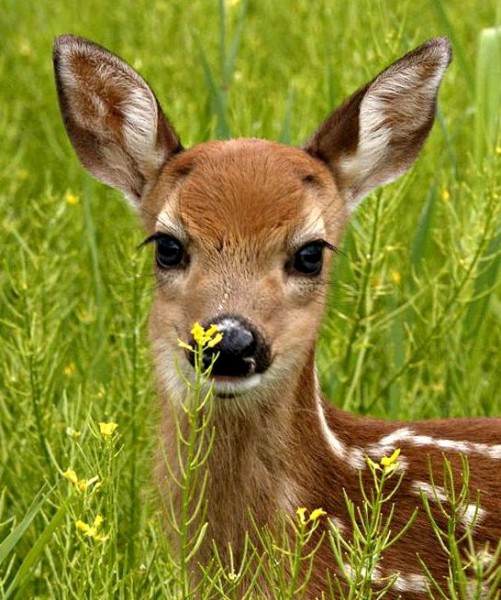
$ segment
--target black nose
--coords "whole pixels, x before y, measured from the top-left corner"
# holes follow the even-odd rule
[[[218,355],[212,369],[212,375],[235,377],[245,377],[266,371],[270,364],[270,349],[264,338],[253,325],[241,317],[230,315],[223,315],[203,326],[207,329],[212,324],[216,325],[223,336],[221,341],[213,348],[208,348],[204,351],[203,358],[204,367],[208,367],[217,353]],[[193,364],[193,355],[190,351],[189,360]]]

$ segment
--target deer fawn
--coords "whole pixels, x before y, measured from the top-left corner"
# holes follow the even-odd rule
[[[298,506],[324,509],[328,515],[320,527],[327,527],[330,520],[347,527],[344,491],[357,503],[362,503],[358,472],[367,468],[366,456],[376,460],[400,447],[403,479],[394,500],[396,508],[392,529],[399,532],[425,494],[435,507],[439,501],[430,484],[430,468],[441,474],[445,455],[459,475],[462,454],[469,458],[472,497],[480,490],[480,507],[464,511],[463,527],[474,519],[478,546],[494,549],[501,536],[501,419],[455,419],[408,423],[382,421],[350,415],[323,400],[315,373],[315,347],[327,292],[326,283],[332,251],[339,243],[347,219],[361,199],[375,187],[394,180],[413,164],[433,124],[438,87],[451,58],[450,44],[443,38],[432,39],[391,65],[334,111],[301,149],[256,139],[205,142],[186,151],[148,85],[132,68],[110,52],[82,38],[67,35],[56,39],[54,56],[59,102],[67,131],[81,163],[99,180],[122,191],[140,214],[156,250],[156,287],[150,330],[164,415],[163,434],[167,454],[174,451],[176,431],[170,409],[185,395],[185,386],[175,363],[188,378],[194,373],[188,357],[178,344],[179,338],[189,341],[193,323],[216,324],[224,335],[219,345],[206,353],[220,352],[213,371],[215,441],[208,462],[210,477],[207,489],[209,531],[204,548],[208,556],[213,541],[221,548],[231,547],[238,558],[252,513],[258,525],[271,525],[278,513],[294,514]],[[386,552],[372,584],[377,592],[382,577],[398,574],[387,597],[423,598],[428,583],[418,556],[440,583],[448,575],[448,560],[422,509],[405,536]],[[321,545],[308,591],[309,598],[320,596],[334,562],[328,544]]]

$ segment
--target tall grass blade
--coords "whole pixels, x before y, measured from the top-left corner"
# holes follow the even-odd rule
[[[27,579],[34,566],[40,558],[45,547],[50,540],[54,532],[59,525],[66,514],[67,510],[67,504],[62,504],[38,538],[36,542],[26,555],[20,567],[5,594],[3,600],[6,600],[15,594],[14,598],[19,598],[20,600],[24,597],[23,592],[23,588],[27,583]]]
[[[219,50],[220,72],[218,76],[214,71],[198,35],[194,36],[205,79],[209,94],[209,99],[212,115],[216,116],[215,134],[218,139],[228,139],[232,137],[231,130],[228,120],[228,95],[232,82],[242,34],[248,7],[248,0],[244,0],[240,5],[239,13],[236,28],[228,48],[227,17],[226,4],[224,0],[219,0]]]
[[[452,21],[448,14],[446,7],[447,3],[442,0],[432,0],[430,3],[434,10],[437,16],[437,19],[441,27],[443,34],[447,36],[451,41],[454,48],[454,53],[455,59],[459,64],[469,89],[473,95],[475,87],[474,79],[470,65],[464,50],[464,45],[461,40],[457,30],[453,25]]]
[[[7,559],[22,537],[27,529],[30,525],[41,509],[46,500],[45,487],[43,487],[37,494],[33,500],[24,517],[7,536],[0,544],[0,566]]]
[[[429,191],[425,203],[421,212],[411,248],[411,266],[415,271],[419,271],[421,266],[422,261],[426,254],[426,251],[429,247],[429,242],[431,235],[432,226],[437,196],[437,187],[433,186]]]
[[[219,139],[229,139],[231,136],[231,132],[227,117],[227,106],[226,95],[219,85],[211,67],[206,53],[203,48],[199,39],[195,36],[196,43],[198,48],[198,55],[201,62],[204,75],[209,94],[209,100],[212,114],[216,117],[215,135]]]
[[[477,168],[481,170],[485,160],[491,157],[499,141],[500,127],[501,93],[501,26],[482,30],[479,37],[476,70],[475,127],[475,160]]]
[[[491,292],[496,286],[497,281],[498,283],[501,261],[501,254],[499,250],[501,247],[501,232],[499,232],[490,242],[484,255],[484,262],[487,263],[487,267],[481,271],[476,278],[474,286],[474,301],[470,303],[464,321],[466,327],[464,332],[472,339],[474,339],[481,343],[480,331],[485,325],[491,299]]]
[[[235,32],[232,38],[228,54],[225,50],[224,65],[224,82],[228,87],[231,83],[235,70],[235,66],[241,42],[241,38],[248,10],[249,0],[242,0],[240,4],[238,19]]]
[[[105,302],[104,298],[105,294],[104,290],[100,259],[100,253],[97,238],[97,233],[93,207],[93,202],[95,185],[93,181],[85,176],[83,187],[83,206],[84,226],[85,236],[90,257],[91,268],[95,300],[97,311],[96,321],[94,327],[94,346],[92,356],[92,369],[95,369],[100,376],[106,376],[106,362],[103,358],[103,353],[105,346],[105,332],[104,311],[103,309]]]
[[[279,136],[279,142],[286,144],[290,144],[292,137],[293,112],[294,102],[294,91],[291,86],[288,91],[287,100],[281,130]]]
[[[482,30],[479,36],[476,70],[475,139],[475,163],[478,174],[489,171],[497,153],[500,136],[501,114],[501,87],[499,83],[501,79],[501,27],[495,27]],[[500,268],[501,260],[499,249],[501,242],[501,232],[498,232],[488,244],[481,261],[482,268],[477,275],[474,286],[474,301],[469,305],[465,320],[466,327],[465,334],[478,339],[478,332],[484,325],[491,298],[488,292],[495,287]],[[477,184],[483,188],[485,183],[484,178],[478,177]],[[484,189],[478,193],[486,193]]]

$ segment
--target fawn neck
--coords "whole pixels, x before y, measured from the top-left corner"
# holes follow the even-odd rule
[[[243,399],[214,397],[211,425],[215,427],[215,436],[206,466],[209,473],[206,499],[209,510],[209,539],[217,540],[220,547],[224,549],[230,544],[237,559],[246,534],[254,530],[250,518],[259,526],[272,525],[279,514],[292,514],[306,500],[303,488],[307,481],[311,487],[316,480],[312,475],[320,468],[310,451],[311,445],[305,443],[310,437],[320,441],[321,433],[317,410],[319,393],[314,363],[314,346],[311,346],[302,365],[298,366],[295,376],[280,381],[264,395]],[[182,430],[187,430],[186,414],[176,399],[169,397],[167,403],[170,409],[164,411],[163,433],[164,449],[159,471],[165,481],[165,459],[169,462],[170,470],[177,460],[176,421],[181,423]],[[211,550],[202,548],[202,556]]]

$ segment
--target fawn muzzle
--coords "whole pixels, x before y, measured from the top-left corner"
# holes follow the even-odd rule
[[[203,355],[204,367],[208,367],[217,355],[211,372],[213,377],[232,378],[244,378],[263,373],[268,369],[271,363],[271,355],[270,348],[264,337],[255,326],[242,317],[231,315],[224,315],[210,321],[209,325],[216,325],[223,336],[222,340],[213,348],[206,348]],[[189,352],[188,357],[193,365],[193,354]]]

